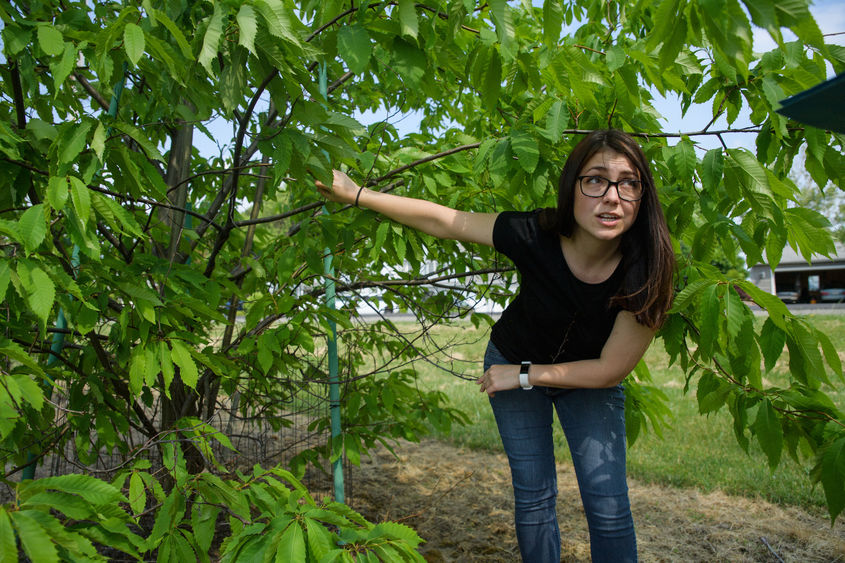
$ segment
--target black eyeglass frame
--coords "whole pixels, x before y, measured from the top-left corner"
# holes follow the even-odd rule
[[[599,175],[585,175],[577,177],[580,191],[585,197],[596,198],[600,198],[605,196],[608,190],[612,187],[616,187],[618,197],[623,201],[632,202],[636,202],[641,200],[643,196],[642,181],[634,179],[623,179],[615,182]],[[600,195],[591,195],[584,192],[583,185],[583,178],[599,178],[607,182],[607,187]],[[622,196],[619,190],[619,184],[625,182],[633,182],[640,186],[640,196],[635,199],[630,199]]]

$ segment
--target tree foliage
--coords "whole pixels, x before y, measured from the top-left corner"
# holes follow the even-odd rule
[[[820,187],[844,179],[843,136],[799,125],[775,113],[779,100],[823,81],[827,65],[845,69],[845,48],[827,44],[804,1],[682,0],[531,2],[447,0],[365,3],[275,0],[87,3],[47,1],[1,3],[3,51],[0,137],[0,294],[4,319],[0,438],[9,476],[25,461],[24,451],[45,454],[70,441],[84,462],[103,450],[131,453],[126,436],[133,429],[164,449],[163,434],[208,419],[237,396],[239,410],[283,419],[298,389],[327,382],[325,351],[328,322],[337,322],[343,351],[345,435],[332,451],[354,459],[378,442],[419,436],[430,425],[445,428],[462,417],[437,393],[420,392],[406,363],[418,354],[419,342],[409,341],[388,322],[360,323],[355,312],[377,288],[388,306],[414,310],[427,325],[480,295],[504,303],[515,285],[515,273],[490,250],[435,240],[365,212],[332,207],[323,215],[312,181],[329,179],[332,166],[344,166],[357,180],[376,189],[429,198],[466,210],[530,209],[553,204],[558,171],[581,132],[611,126],[635,133],[651,160],[679,260],[675,306],[660,336],[706,414],[726,407],[733,414],[736,439],[746,448],[756,439],[774,469],[784,454],[812,466],[811,479],[823,486],[832,520],[845,508],[845,416],[825,393],[842,380],[841,359],[826,335],[745,280],[728,278],[712,265],[713,257],[744,254],[749,266],[767,259],[774,268],[787,244],[806,256],[833,251],[831,235],[820,213],[796,206],[798,191],[789,174],[799,150],[806,149],[807,169]],[[644,365],[629,378],[628,428],[631,441],[646,423],[661,424],[666,411]],[[714,120],[700,131],[670,133],[654,106],[655,93],[677,97],[684,112],[694,104],[709,104]],[[378,110],[421,116],[418,131],[402,133],[390,119],[363,127],[354,116]],[[334,256],[337,290],[346,308],[337,312],[323,305],[323,262],[327,247]],[[210,463],[201,446],[181,441],[188,471],[194,475]],[[752,51],[752,25],[767,30],[778,46],[765,54]],[[764,377],[781,358],[789,364],[789,385],[774,388]],[[769,312],[766,322],[757,325],[738,288]],[[200,136],[218,142],[218,156],[194,147]],[[756,151],[734,147],[735,135],[754,136]],[[702,137],[719,138],[722,147],[705,151],[699,144]],[[753,126],[733,129],[740,111],[748,111]],[[68,400],[60,414],[49,399],[59,394]],[[231,134],[221,138],[220,120],[231,125]],[[327,77],[327,97],[321,93],[320,73]],[[320,455],[304,452],[297,466]],[[721,115],[729,127],[713,127]],[[787,28],[798,40],[783,40]]]

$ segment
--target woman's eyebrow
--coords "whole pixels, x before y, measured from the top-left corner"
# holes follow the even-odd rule
[[[606,173],[609,169],[607,166],[597,164],[590,167],[583,171],[585,173],[593,171],[604,172]],[[621,175],[629,174],[633,176],[638,177],[638,175],[633,168],[626,168],[620,171]]]

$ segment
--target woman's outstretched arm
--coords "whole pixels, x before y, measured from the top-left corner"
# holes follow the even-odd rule
[[[439,238],[456,240],[493,246],[493,227],[498,213],[476,213],[460,211],[428,201],[373,191],[359,186],[342,172],[335,170],[332,185],[328,186],[318,181],[316,185],[321,194],[328,199],[345,204],[356,204],[382,214],[393,220]]]
[[[617,316],[611,333],[603,348],[599,358],[554,364],[532,364],[529,370],[529,383],[533,385],[564,388],[599,388],[612,387],[620,383],[635,367],[647,349],[655,334],[655,330],[637,322],[633,314],[627,311],[621,311]],[[520,365],[493,365],[477,380],[482,390],[492,396],[495,392],[519,387],[519,373]]]

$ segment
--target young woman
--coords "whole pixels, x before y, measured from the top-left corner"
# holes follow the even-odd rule
[[[318,191],[331,200],[364,206],[433,236],[489,245],[512,259],[520,274],[520,291],[493,327],[478,385],[488,394],[511,469],[515,501],[516,531],[523,562],[559,562],[560,539],[555,507],[557,491],[552,435],[553,411],[557,413],[568,442],[589,527],[593,561],[636,561],[636,540],[627,492],[623,381],[644,354],[671,303],[674,254],[650,170],[641,148],[628,134],[615,130],[600,130],[587,135],[573,150],[561,172],[557,207],[527,212],[467,213],[426,201],[375,192],[359,187],[344,174],[336,171],[331,188],[317,182]]]

